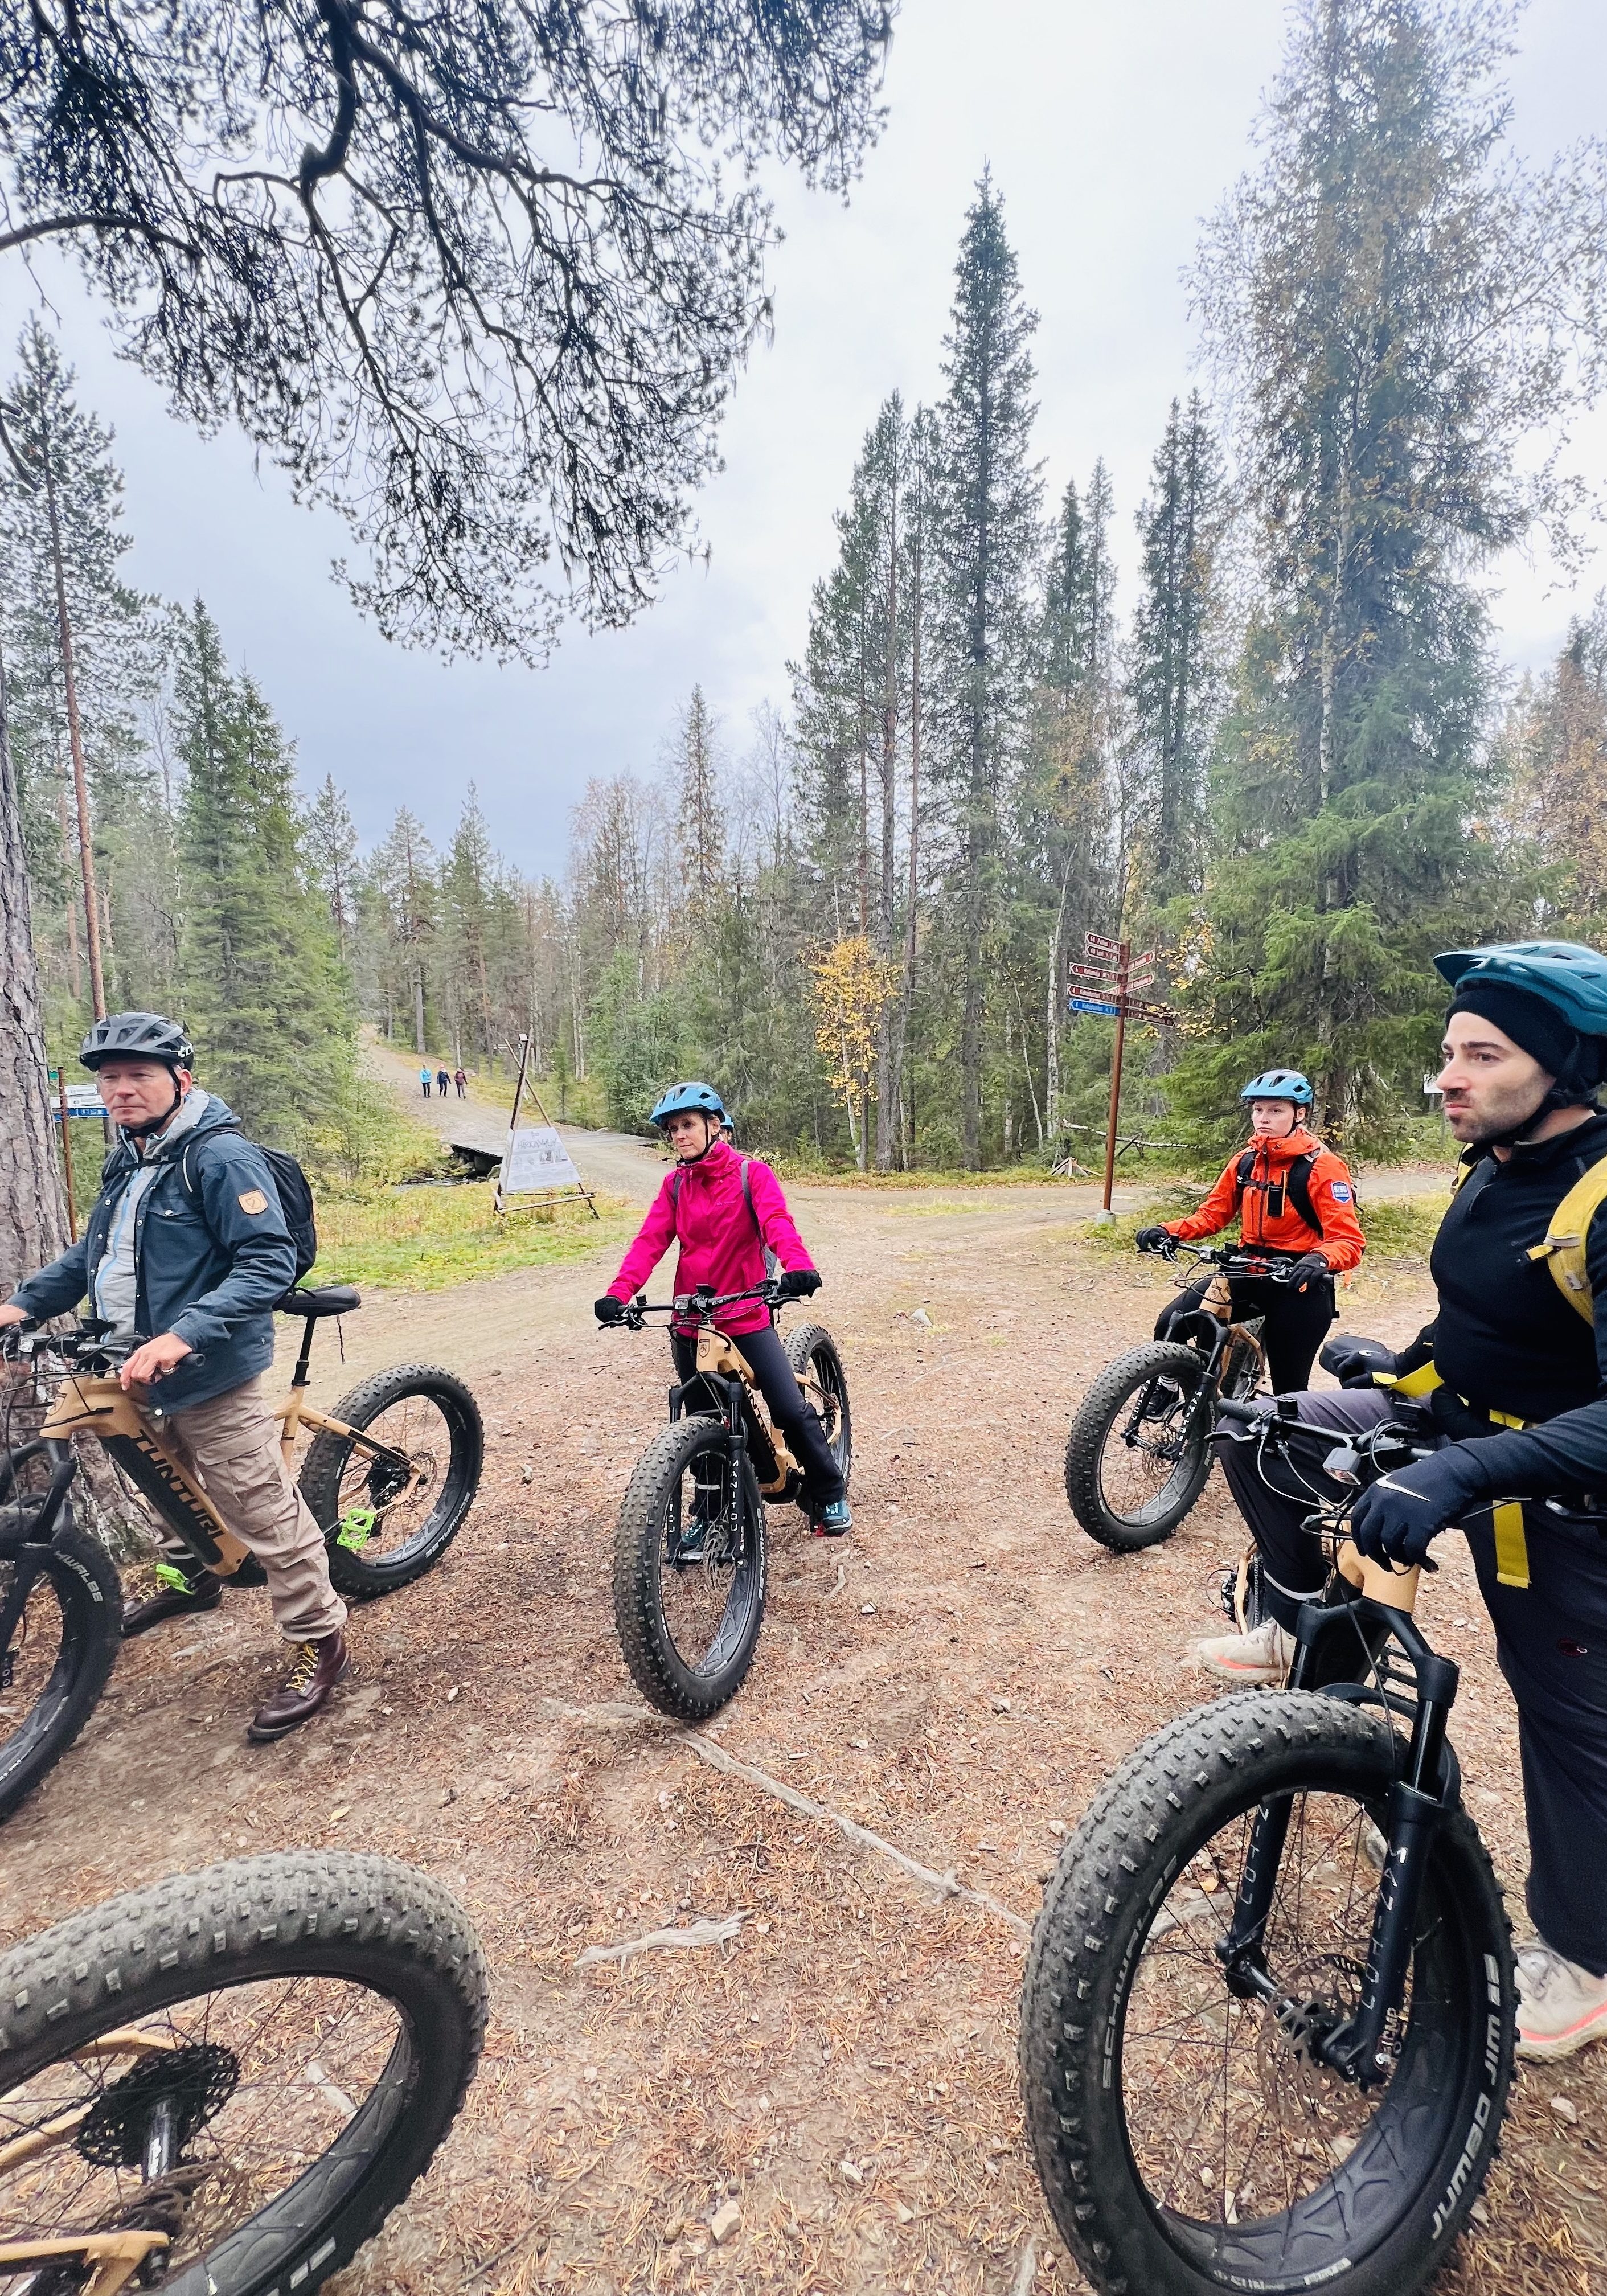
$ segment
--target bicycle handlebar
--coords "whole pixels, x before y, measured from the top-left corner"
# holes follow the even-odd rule
[[[0,1358],[31,1362],[53,1354],[66,1365],[83,1367],[97,1363],[111,1368],[121,1364],[143,1343],[138,1336],[118,1341],[108,1337],[111,1326],[86,1318],[73,1332],[59,1333],[42,1331],[36,1320],[30,1320],[0,1328]]]
[[[1185,1240],[1172,1238],[1168,1248],[1149,1248],[1144,1254],[1169,1261],[1183,1254],[1215,1268],[1229,1276],[1254,1277],[1282,1284],[1291,1281],[1299,1259],[1283,1260],[1244,1250],[1242,1246],[1215,1247],[1197,1245]]]
[[[676,1295],[668,1301],[649,1302],[644,1294],[626,1305],[624,1315],[614,1324],[602,1325],[603,1329],[639,1331],[645,1328],[647,1316],[659,1315],[706,1320],[720,1308],[750,1300],[758,1301],[774,1309],[791,1295],[783,1293],[778,1279],[767,1279],[758,1285],[728,1295],[716,1295],[705,1285],[686,1295]]]

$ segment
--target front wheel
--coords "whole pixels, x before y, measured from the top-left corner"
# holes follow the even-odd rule
[[[440,1558],[457,1533],[475,1497],[484,1459],[483,1425],[474,1397],[463,1382],[437,1365],[408,1365],[376,1374],[343,1397],[328,1415],[386,1448],[381,1457],[348,1435],[325,1429],[315,1437],[300,1474],[299,1488],[326,1538],[331,1580],[340,1594],[359,1601],[389,1593],[418,1578]]]
[[[1193,1409],[1206,1372],[1203,1357],[1188,1346],[1168,1341],[1142,1345],[1108,1365],[1095,1379],[1074,1416],[1065,1451],[1064,1484],[1071,1512],[1088,1536],[1115,1552],[1136,1551],[1167,1538],[1195,1505],[1209,1474],[1212,1414],[1209,1407]]]
[[[347,2264],[422,2174],[457,2112],[478,2062],[487,2013],[488,1973],[467,1916],[439,1883],[381,1857],[305,1851],[241,1860],[166,1880],[72,1918],[1,1956],[0,2284],[38,2296],[68,2296],[94,2279],[93,2246],[115,2234],[137,2261],[129,2287],[161,2289],[168,2296],[272,2296],[272,2292],[311,2292]]]
[[[8,1604],[20,1570],[33,1572],[17,1626],[0,1656],[0,1819],[8,1815],[70,1747],[86,1723],[112,1672],[121,1637],[121,1586],[115,1565],[98,1541],[71,1523],[61,1526],[37,1565],[21,1551],[29,1510],[27,1503],[0,1511],[0,1611]]]
[[[625,1660],[640,1691],[657,1710],[681,1721],[701,1721],[727,1704],[740,1688],[751,1663],[763,1622],[767,1563],[766,1514],[751,1464],[743,1447],[734,1452],[722,1422],[705,1414],[674,1421],[656,1437],[640,1460],[621,1505],[615,1541],[613,1591],[616,1622]]]
[[[1325,2065],[1313,2040],[1355,2013],[1365,1981],[1397,1741],[1382,1716],[1310,1692],[1231,1696],[1185,1716],[1128,1758],[1069,1840],[1038,1918],[1024,1982],[1019,2057],[1028,2134],[1056,2225],[1099,2295],[1212,2296],[1231,2290],[1333,2290],[1341,2296],[1411,2296],[1441,2265],[1483,2182],[1505,2109],[1513,2038],[1513,1970],[1502,1898],[1477,1831],[1460,1809],[1443,1820],[1430,1851],[1405,1998],[1390,2037],[1386,2078],[1365,2090]],[[1259,1806],[1288,1803],[1288,1826],[1259,1956],[1278,2007],[1231,1991],[1219,1949],[1229,1930]]]

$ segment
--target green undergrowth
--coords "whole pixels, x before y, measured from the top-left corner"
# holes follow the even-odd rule
[[[1359,1210],[1367,1243],[1367,1262],[1425,1265],[1447,1201],[1439,1194],[1367,1202],[1364,1194]],[[1180,1218],[1197,1209],[1200,1200],[1199,1189],[1176,1188],[1157,1193],[1140,1211],[1119,1216],[1108,1225],[1090,1221],[1080,1224],[1075,1232],[1079,1240],[1101,1252],[1122,1256],[1133,1254],[1135,1237],[1140,1228]],[[1215,1246],[1238,1242],[1236,1224],[1220,1235],[1200,1241]]]
[[[493,1182],[447,1186],[426,1185],[320,1195],[318,1205],[319,1256],[311,1283],[347,1282],[389,1290],[427,1292],[521,1268],[580,1262],[620,1242],[633,1229],[639,1215],[618,1199],[598,1196],[599,1218],[594,1219],[583,1203],[515,1210],[498,1219],[493,1212]]]

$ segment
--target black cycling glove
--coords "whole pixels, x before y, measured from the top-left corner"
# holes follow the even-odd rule
[[[1423,1562],[1433,1537],[1487,1499],[1485,1468],[1477,1457],[1478,1445],[1454,1443],[1429,1457],[1394,1471],[1363,1492],[1351,1514],[1351,1536],[1360,1552],[1371,1559],[1411,1566]]]
[[[1341,1349],[1336,1345],[1325,1351],[1324,1364],[1343,1389],[1371,1389],[1378,1384],[1375,1373],[1386,1380],[1398,1376],[1398,1358],[1391,1352],[1388,1363],[1381,1363],[1370,1349],[1359,1347],[1352,1349]]]
[[[1158,1225],[1144,1227],[1137,1232],[1135,1238],[1136,1248],[1140,1253],[1153,1254],[1169,1259],[1175,1256],[1177,1240],[1166,1226]]]
[[[1324,1254],[1313,1250],[1305,1254],[1291,1267],[1283,1279],[1292,1288],[1302,1291],[1315,1278],[1332,1276],[1333,1271]]]
[[[594,1311],[599,1325],[615,1324],[624,1320],[626,1313],[625,1304],[611,1295],[605,1295],[594,1302]]]
[[[777,1279],[777,1293],[781,1299],[801,1299],[810,1297],[821,1288],[822,1278],[818,1271],[811,1267],[783,1272]]]

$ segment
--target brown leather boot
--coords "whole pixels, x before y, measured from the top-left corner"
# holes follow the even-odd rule
[[[350,1672],[351,1660],[343,1632],[340,1629],[320,1640],[309,1640],[299,1644],[293,1667],[284,1684],[257,1710],[248,1728],[248,1738],[263,1743],[285,1735],[323,1710],[336,1685]]]
[[[166,1587],[151,1597],[124,1603],[120,1630],[125,1638],[139,1635],[173,1616],[209,1611],[218,1606],[224,1591],[221,1580],[203,1568],[191,1579],[184,1590],[176,1586]]]

